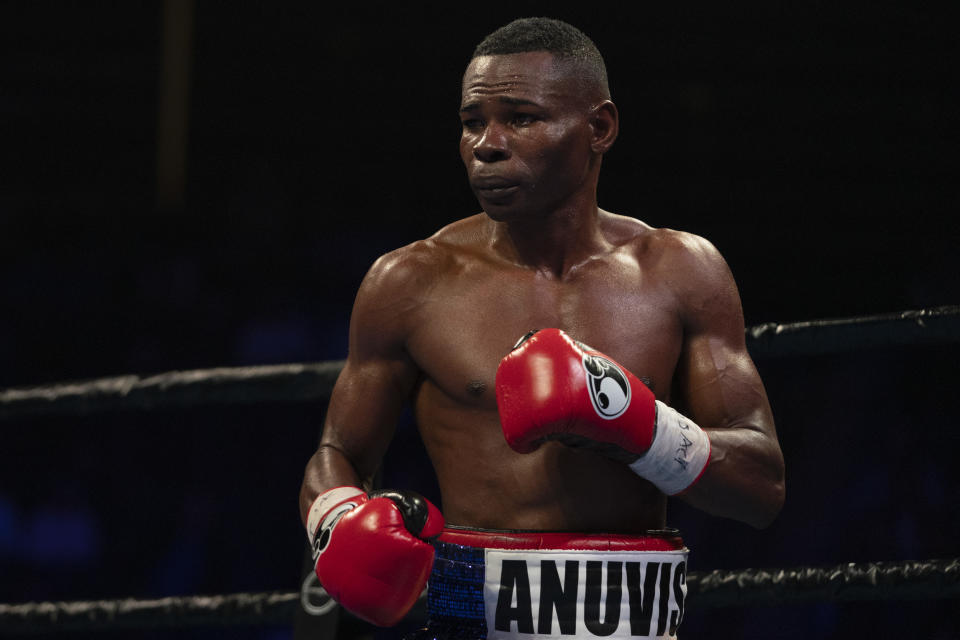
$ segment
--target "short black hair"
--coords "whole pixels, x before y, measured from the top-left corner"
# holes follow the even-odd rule
[[[489,34],[476,46],[472,57],[542,51],[550,52],[557,57],[582,63],[591,72],[605,98],[610,98],[606,66],[602,56],[593,41],[579,29],[563,21],[545,17],[529,17],[515,20]]]

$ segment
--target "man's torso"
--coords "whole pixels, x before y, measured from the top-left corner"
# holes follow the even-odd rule
[[[555,327],[615,359],[649,384],[659,399],[670,403],[671,387],[683,345],[681,302],[669,279],[658,231],[631,220],[609,215],[605,229],[608,248],[558,277],[511,263],[491,251],[483,231],[490,223],[481,215],[453,225],[412,250],[433,253],[427,257],[436,270],[417,303],[406,349],[422,373],[413,397],[420,431],[438,476],[447,521],[457,525],[492,528],[638,532],[664,526],[665,500],[659,492],[623,465],[591,452],[548,442],[529,455],[516,454],[506,445],[498,422],[494,383],[498,364],[519,338],[532,329]]]

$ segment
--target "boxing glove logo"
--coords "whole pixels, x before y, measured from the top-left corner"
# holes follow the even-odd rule
[[[358,506],[356,502],[348,501],[335,506],[330,512],[326,514],[317,532],[313,547],[313,557],[316,561],[329,544],[331,534],[334,527],[341,517]]]
[[[611,361],[601,356],[584,354],[583,359],[583,367],[587,375],[587,386],[592,404],[597,414],[604,419],[614,419],[622,415],[630,405],[631,391],[626,376],[622,370]]]

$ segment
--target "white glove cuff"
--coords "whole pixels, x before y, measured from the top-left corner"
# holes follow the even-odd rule
[[[333,507],[342,502],[364,494],[363,490],[357,487],[347,486],[331,489],[321,494],[314,500],[309,511],[306,526],[306,530],[311,549],[314,546],[316,535],[321,523],[322,519]]]
[[[690,487],[699,479],[709,462],[711,448],[708,434],[695,423],[667,405],[657,400],[656,405],[657,412],[655,437],[649,450],[629,466],[633,471],[651,482],[667,495],[675,495]]]

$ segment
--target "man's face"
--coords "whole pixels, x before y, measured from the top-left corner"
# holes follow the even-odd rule
[[[481,56],[471,61],[464,75],[461,108],[462,131],[460,151],[471,186],[485,212],[496,221],[540,217],[562,208],[573,196],[593,187],[591,174],[596,158],[590,146],[591,132],[589,117],[591,96],[574,77],[568,64],[558,63],[552,54],[544,51],[507,55]]]

